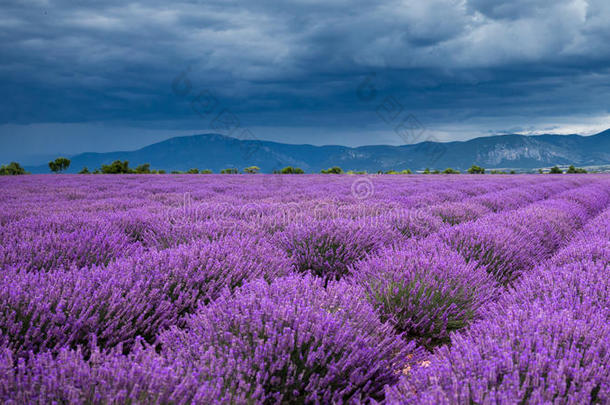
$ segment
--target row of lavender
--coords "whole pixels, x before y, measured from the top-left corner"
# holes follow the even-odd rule
[[[278,176],[211,177],[202,184],[180,176],[168,180],[102,177],[91,185],[69,176],[59,179],[13,180],[2,199],[0,308],[3,380],[0,393],[6,402],[125,402],[148,403],[275,402],[338,403],[388,399],[397,402],[479,402],[525,398],[565,398],[588,391],[593,401],[607,398],[608,371],[596,372],[597,384],[585,378],[589,367],[574,380],[574,367],[547,380],[520,366],[513,374],[521,384],[502,385],[503,377],[474,376],[458,350],[500,350],[517,355],[521,347],[506,348],[492,342],[499,336],[487,335],[487,340],[464,337],[494,328],[483,322],[500,322],[510,296],[505,290],[519,291],[533,270],[568,241],[575,232],[608,205],[610,184],[605,177],[583,176],[542,181],[530,175],[490,180],[473,177],[422,181],[415,177],[378,177],[365,179],[375,192],[363,200],[352,187],[358,178],[309,176],[278,181]],[[607,224],[608,215],[599,217],[577,237],[581,246],[598,221]],[[602,272],[609,260],[603,244],[594,254]],[[451,361],[457,358],[466,370],[461,375]],[[498,365],[484,353],[478,361]],[[454,391],[463,384],[477,384],[466,391]],[[569,383],[563,392],[556,382],[562,378]],[[600,242],[608,240],[608,233],[596,234]]]

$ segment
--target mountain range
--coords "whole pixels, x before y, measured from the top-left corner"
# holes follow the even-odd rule
[[[409,169],[413,170],[454,168],[462,171],[474,164],[490,169],[494,168],[528,170],[556,165],[595,166],[610,165],[610,129],[598,134],[589,136],[571,135],[498,135],[451,142],[424,142],[416,144],[398,146],[380,145],[350,147],[334,145],[322,146],[286,144],[268,141],[238,139],[218,134],[205,134],[172,138],[137,150],[102,153],[83,153],[71,157],[72,162],[68,172],[75,173],[87,166],[91,171],[116,160],[128,160],[131,167],[150,162],[152,169],[176,170],[183,171],[193,168],[209,169],[215,172],[232,167],[240,169],[254,165],[260,167],[262,172],[268,172],[288,166],[300,167],[308,173],[315,173],[332,166],[339,166],[345,170],[365,170],[369,172]],[[33,173],[49,173],[48,164],[25,167]]]

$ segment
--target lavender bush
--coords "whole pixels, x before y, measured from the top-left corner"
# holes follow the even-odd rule
[[[271,284],[259,281],[245,285],[233,294],[226,293],[191,317],[185,330],[174,329],[161,337],[164,353],[173,362],[192,365],[203,380],[195,398],[200,401],[281,403],[286,402],[309,403],[334,403],[357,402],[370,398],[383,399],[383,386],[395,382],[399,373],[418,358],[414,345],[406,344],[392,332],[391,327],[379,321],[374,311],[361,296],[359,288],[342,282],[333,282],[325,289],[321,280],[310,276],[279,278]]]
[[[480,310],[495,294],[495,281],[485,271],[465,262],[459,254],[451,250],[439,238],[428,238],[424,240],[383,249],[378,253],[356,264],[352,271],[354,277],[364,288],[369,300],[379,312],[382,320],[388,320],[406,339],[414,339],[428,347],[448,342],[450,332],[462,328],[478,316]]]

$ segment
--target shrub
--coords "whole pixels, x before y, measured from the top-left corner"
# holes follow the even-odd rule
[[[470,331],[453,335],[451,347],[441,347],[431,360],[429,366],[416,368],[413,374],[402,379],[397,386],[388,390],[387,397],[389,403],[433,404],[444,403],[606,403],[610,400],[610,371],[607,366],[610,361],[610,313],[604,306],[610,298],[610,286],[602,264],[573,267],[569,266],[564,270],[548,269],[548,274],[541,279],[541,273],[529,278],[512,294],[489,311],[485,320],[475,324]]]
[[[129,168],[129,162],[125,161],[121,162],[120,160],[115,160],[112,164],[108,165],[102,165],[101,172],[105,174],[127,174],[135,172]]]
[[[281,169],[279,173],[282,174],[303,174],[304,172],[302,169],[297,167],[295,168],[289,166],[282,169]]]
[[[173,325],[180,324],[183,317],[196,309],[199,303],[207,303],[219,296],[223,289],[233,290],[247,281],[259,278],[269,281],[291,273],[292,267],[286,256],[265,242],[249,237],[232,236],[216,241],[201,241],[194,244],[158,252],[152,251],[115,262],[106,267],[95,267],[45,273],[0,273],[0,342],[21,355],[28,351],[57,350],[64,346],[87,348],[91,334],[96,336],[99,347],[106,349],[122,343],[125,350],[129,350],[138,336],[150,343],[154,342],[159,331]]]
[[[310,272],[318,276],[328,279],[338,279],[348,273],[348,266],[361,259],[368,253],[374,252],[386,243],[392,240],[392,233],[385,227],[380,228],[361,222],[340,219],[335,220],[321,220],[292,224],[284,231],[277,235],[279,245],[294,262],[297,270],[301,272]]]
[[[456,170],[451,168],[448,168],[446,169],[441,173],[446,174],[459,174],[460,172]]]
[[[326,174],[342,174],[343,172],[343,171],[340,167],[336,166],[334,166],[328,169],[322,170],[321,169],[321,173]]]
[[[289,276],[269,284],[263,281],[255,281],[240,288],[233,294],[226,293],[191,317],[185,330],[173,329],[161,336],[163,354],[169,361],[191,366],[201,381],[197,401],[201,403],[216,401],[227,403],[343,403],[383,399],[383,386],[396,382],[398,373],[412,364],[418,356],[413,344],[406,344],[392,332],[391,326],[380,323],[373,308],[360,300],[361,291],[354,286],[341,282],[335,282],[324,288],[321,280],[310,276]]]
[[[140,174],[150,174],[151,172],[150,168],[150,164],[146,163],[147,164],[143,164],[136,167],[135,172],[135,173]]]
[[[175,324],[175,317],[171,308],[153,282],[145,275],[132,272],[120,272],[99,268],[91,269],[85,268],[80,270],[75,269],[45,273],[19,273],[3,272],[0,281],[0,325],[2,345],[11,349],[21,356],[30,351],[35,353],[50,350],[55,353],[61,348],[66,346],[74,349],[78,346],[84,346],[87,354],[91,336],[95,336],[102,347],[109,348],[121,343],[128,349],[138,335],[149,341],[153,341],[159,329]]]
[[[571,164],[566,172],[566,173],[570,174],[581,173],[587,173],[587,169],[577,168],[572,165]]]
[[[64,158],[65,157],[60,157],[48,163],[48,165],[51,171],[55,173],[59,173],[69,168],[71,162],[70,159]]]
[[[551,174],[561,174],[564,172],[557,166],[555,166],[551,168],[550,171]]]
[[[244,168],[244,173],[253,174],[259,173],[260,169],[258,166],[251,166],[249,167]]]
[[[392,229],[396,231],[405,238],[420,237],[424,237],[440,230],[443,226],[443,220],[437,215],[432,214],[429,209],[421,208],[416,208],[409,210],[403,210],[391,211],[387,214],[382,215],[379,222],[387,224]]]
[[[364,288],[368,299],[377,310],[382,320],[391,323],[399,333],[403,333],[407,339],[414,339],[419,343],[428,347],[449,342],[449,333],[465,326],[478,317],[480,310],[495,294],[495,280],[484,271],[477,268],[472,264],[467,264],[459,254],[453,251],[437,238],[429,238],[424,240],[382,249],[381,251],[356,264],[352,271],[354,277]]]
[[[485,173],[485,169],[481,167],[476,165],[472,165],[468,170],[468,173],[471,174],[483,174]]]
[[[78,173],[81,174],[90,174],[90,172],[87,167],[83,167],[83,169]]]
[[[491,212],[489,208],[482,204],[475,202],[452,202],[440,204],[431,208],[430,211],[438,216],[446,223],[453,225],[479,218]]]
[[[229,168],[225,169],[222,169],[220,173],[223,174],[237,174],[239,173],[238,169],[234,168]]]
[[[25,170],[19,163],[15,162],[11,162],[10,164],[6,165],[2,165],[0,168],[0,175],[21,175],[28,174]]]
[[[278,277],[287,275],[293,271],[293,266],[285,254],[265,241],[251,236],[241,236],[234,233],[213,241],[200,241],[159,252],[151,252],[140,257],[115,263],[112,268],[120,268],[125,272],[147,273],[159,280],[166,297],[176,308],[178,316],[193,312],[199,302],[207,303],[217,298],[223,289],[233,290],[248,281],[260,278],[270,282]]]
[[[106,264],[118,257],[133,253],[134,246],[130,243],[129,239],[116,228],[102,221],[76,219],[70,224],[66,221],[64,229],[56,229],[53,223],[53,219],[35,219],[27,218],[7,226],[0,236],[0,268],[7,267],[16,267],[24,271],[48,271],[58,269],[78,268],[96,264]]]
[[[571,233],[582,226],[587,217],[587,210],[579,204],[565,200],[559,199],[544,201],[515,211],[507,212],[491,218],[485,217],[473,222],[463,224],[442,231],[442,237],[468,261],[475,261],[496,277],[499,283],[507,284],[517,278],[521,272],[532,268],[540,261],[546,259],[565,242]],[[589,202],[599,196],[582,197]]]
[[[178,364],[169,364],[152,350],[142,348],[138,346],[138,350],[130,356],[123,356],[120,349],[105,354],[96,348],[91,355],[86,356],[79,350],[62,349],[56,356],[48,352],[19,359],[7,349],[0,351],[0,398],[7,403],[49,403],[81,403],[94,404],[127,403],[187,403],[192,400],[192,395],[185,395],[178,390],[187,384],[181,378],[185,373]]]

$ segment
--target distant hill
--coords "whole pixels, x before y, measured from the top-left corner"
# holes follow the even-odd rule
[[[365,170],[369,172],[406,169],[421,170],[427,167],[434,169],[454,168],[462,171],[474,164],[487,168],[503,168],[530,169],[555,165],[597,166],[610,164],[610,129],[598,134],[590,136],[568,135],[502,135],[476,138],[471,140],[442,143],[426,142],[410,145],[396,146],[380,145],[356,147],[299,145],[285,144],[267,141],[241,140],[217,134],[206,134],[173,138],[133,151],[102,153],[85,153],[73,156],[69,172],[76,173],[86,166],[91,170],[116,160],[128,160],[132,167],[144,163],[150,163],[153,169],[184,170],[191,168],[210,169],[216,172],[229,167],[242,168],[253,165],[259,166],[264,173],[287,166],[297,166],[310,173],[336,165],[346,170]],[[49,173],[48,165],[26,167],[33,173]]]

